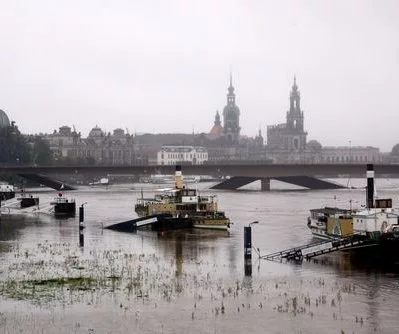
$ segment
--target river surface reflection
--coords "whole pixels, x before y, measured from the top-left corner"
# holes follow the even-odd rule
[[[215,191],[209,189],[210,184],[198,184],[201,191],[218,195],[220,207],[234,223],[229,231],[195,230],[173,231],[160,233],[144,231],[125,233],[102,229],[108,225],[135,217],[134,205],[141,192],[149,194],[156,190],[155,186],[146,184],[112,185],[105,188],[84,187],[68,194],[76,199],[78,205],[85,203],[85,228],[80,235],[78,217],[59,221],[49,216],[31,217],[2,217],[0,224],[0,288],[2,292],[0,311],[0,327],[7,332],[58,333],[128,333],[132,332],[153,333],[321,333],[395,333],[398,326],[399,292],[397,268],[376,268],[364,263],[358,263],[347,253],[335,253],[300,264],[270,262],[258,259],[253,254],[251,275],[246,275],[243,252],[243,227],[254,221],[260,222],[252,227],[252,243],[263,255],[310,242],[312,237],[305,224],[309,209],[326,206],[354,207],[360,207],[365,202],[365,180],[350,180],[355,189],[317,191],[292,189],[280,183],[272,183],[273,192],[260,192],[256,184],[239,191]],[[395,180],[376,180],[379,198],[392,198],[395,206],[399,207],[399,182]],[[53,192],[37,189],[42,202],[53,196]]]

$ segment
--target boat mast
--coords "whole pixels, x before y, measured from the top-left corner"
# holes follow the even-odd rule
[[[374,173],[373,164],[367,164],[367,196],[366,200],[367,208],[368,209],[374,208]]]

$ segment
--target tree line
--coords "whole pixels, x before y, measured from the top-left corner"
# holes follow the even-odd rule
[[[16,125],[13,122],[12,125],[8,127],[0,127],[0,164],[13,165],[23,164],[24,165],[28,164],[35,165],[50,165],[53,163],[52,154],[48,143],[39,136],[35,135],[25,136],[21,134]]]

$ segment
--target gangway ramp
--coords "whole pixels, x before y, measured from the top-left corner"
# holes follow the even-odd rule
[[[268,260],[276,261],[277,260],[282,261],[283,259],[290,260],[301,261],[304,259],[309,259],[316,256],[341,250],[364,246],[372,246],[376,244],[376,242],[370,239],[360,235],[354,235],[349,237],[336,238],[323,241],[319,242],[312,243],[305,245],[262,256],[260,258]]]

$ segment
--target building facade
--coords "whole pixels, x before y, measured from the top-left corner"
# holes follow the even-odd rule
[[[357,146],[328,147],[327,147],[322,147],[320,158],[318,161],[320,163],[352,163],[356,164],[361,163],[377,163],[382,162],[382,155],[379,148],[368,146],[367,147]]]
[[[192,146],[162,146],[161,150],[157,154],[157,165],[174,165],[179,164],[202,165],[208,161],[208,151],[204,147]]]
[[[82,138],[80,134],[73,130],[68,126],[61,126],[57,132],[56,130],[51,134],[42,136],[49,144],[55,160],[63,160],[67,159],[78,163],[87,162],[91,164],[106,165],[131,165],[136,163],[137,154],[136,153],[137,148],[134,143],[132,135],[126,134],[123,129],[116,129],[112,133],[106,133],[100,128],[96,126],[91,130],[87,138]]]
[[[78,157],[78,153],[81,142],[81,136],[76,131],[72,131],[71,127],[67,126],[63,126],[59,128],[59,131],[54,130],[53,134],[44,135],[44,139],[48,142],[53,155],[53,158],[58,159],[63,157],[76,158]]]

